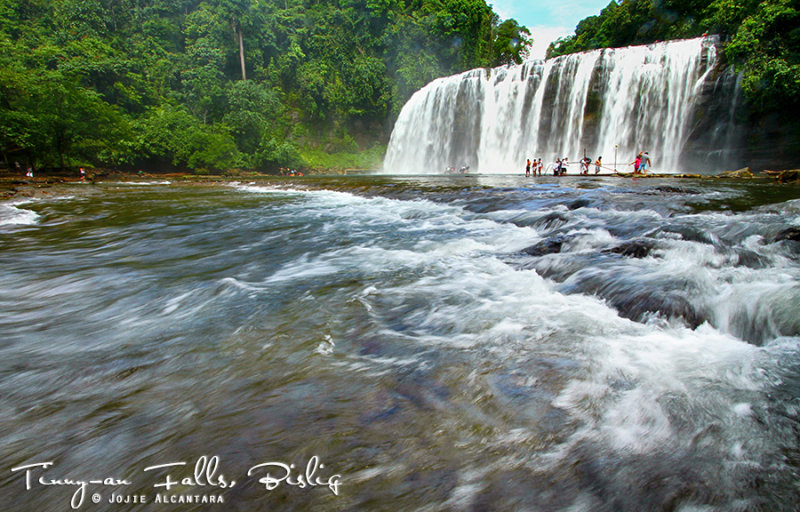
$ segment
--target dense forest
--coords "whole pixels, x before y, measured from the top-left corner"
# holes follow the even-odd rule
[[[605,47],[618,47],[679,38],[696,37],[705,33],[720,34],[723,44],[723,56],[727,62],[743,73],[742,87],[751,104],[752,113],[759,115],[775,112],[783,113],[789,121],[797,122],[797,114],[800,110],[800,4],[795,0],[715,0],[711,2],[703,0],[623,0],[619,3],[612,0],[599,15],[586,18],[579,23],[574,34],[551,45],[548,51],[548,57]]]
[[[199,173],[238,168],[271,172],[280,167],[358,166],[379,162],[394,117],[413,92],[436,77],[478,67],[520,62],[531,35],[513,19],[502,21],[483,0],[0,0],[0,148],[3,162],[21,161],[25,166],[74,169],[77,165],[152,170],[189,169]]]

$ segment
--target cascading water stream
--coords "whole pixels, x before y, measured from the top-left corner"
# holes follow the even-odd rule
[[[262,510],[292,507],[307,510],[370,510],[725,511],[795,512],[800,469],[798,397],[800,389],[800,190],[750,181],[585,179],[578,177],[536,180],[497,175],[468,177],[309,176],[302,180],[271,178],[229,186],[160,181],[63,185],[60,194],[0,203],[0,453],[6,475],[0,483],[5,511],[66,510],[77,486],[39,484],[43,479],[127,478],[130,485],[88,484],[84,510],[158,512],[173,498],[221,495],[223,506],[182,503],[175,510]],[[312,455],[320,459],[319,478],[342,475],[338,496],[323,485],[266,488],[248,469],[269,461],[297,465],[299,475]],[[187,484],[161,489],[167,473],[183,480],[200,456],[219,456],[219,470],[237,481],[227,489]],[[53,468],[34,467],[29,490],[23,465],[50,462]],[[145,496],[139,503],[110,502],[114,497]],[[174,462],[157,474],[143,469]]]
[[[731,165],[731,149],[737,144],[733,125],[738,95],[738,80],[725,79],[734,72],[719,68],[715,36],[617,49],[605,49],[488,70],[480,69],[434,81],[413,95],[401,111],[392,134],[384,164],[384,172],[406,174],[440,173],[449,167],[469,167],[472,172],[489,173],[517,172],[528,158],[542,158],[545,163],[565,156],[573,163],[586,155],[593,160],[602,155],[607,167],[630,171],[628,164],[639,151],[648,151],[657,172],[687,171],[687,166],[702,166],[702,170],[719,170]],[[716,116],[720,103],[730,115]],[[699,140],[689,147],[689,137]]]

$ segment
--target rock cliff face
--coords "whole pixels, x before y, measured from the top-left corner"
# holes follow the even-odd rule
[[[740,88],[741,75],[734,72],[731,66],[718,65],[710,79],[703,84],[688,138],[683,149],[682,163],[693,172],[703,173],[721,169],[727,170],[748,167],[757,173],[766,169],[792,169],[800,166],[800,117],[782,113],[761,114],[749,105]]]
[[[746,120],[744,142],[742,152],[742,162],[755,170],[772,169],[794,169],[800,166],[800,115],[792,117],[776,113],[764,116],[753,115],[745,112],[742,118]]]
[[[740,168],[746,165],[747,157],[744,144],[747,134],[746,118],[747,114],[746,107],[743,101],[740,86],[741,76],[728,67],[719,65],[714,70],[713,74],[701,86],[696,109],[692,118],[688,137],[682,151],[682,163],[689,171],[701,173]]]
[[[481,69],[434,81],[418,92],[404,106],[393,131],[384,164],[386,172],[401,173],[441,172],[448,167],[470,166],[472,171],[505,173],[520,170],[527,158],[541,158],[547,163],[566,156],[573,164],[586,155],[593,160],[602,155],[605,165],[624,171],[639,151],[649,151],[653,170],[664,172],[716,172],[750,165],[757,169],[757,162],[747,162],[761,151],[759,143],[747,144],[759,137],[747,130],[749,123],[740,92],[738,75],[718,62],[716,36],[625,48],[599,50],[489,70]]]

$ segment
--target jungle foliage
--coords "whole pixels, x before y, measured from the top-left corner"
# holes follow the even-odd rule
[[[384,142],[392,119],[412,93],[434,78],[472,68],[520,61],[531,34],[513,20],[502,21],[483,0],[0,0],[0,148],[6,161],[20,160],[37,167],[114,166],[131,168],[217,170],[236,168],[267,170],[308,165],[310,160],[323,161],[319,153],[351,155]]]

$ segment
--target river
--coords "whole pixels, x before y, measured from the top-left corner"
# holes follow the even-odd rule
[[[0,481],[5,510],[68,510],[71,502],[83,510],[436,510],[631,511],[795,510],[800,476],[800,246],[785,231],[800,226],[800,188],[716,180],[489,176],[370,176],[263,180],[211,186],[161,181],[73,186],[55,197],[0,204],[0,449],[3,465]],[[176,495],[221,496],[225,505],[158,503]],[[292,479],[281,480],[281,464],[294,464]],[[309,470],[316,486],[300,484]]]

